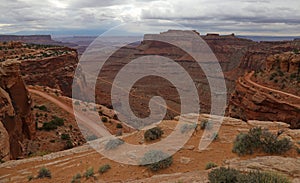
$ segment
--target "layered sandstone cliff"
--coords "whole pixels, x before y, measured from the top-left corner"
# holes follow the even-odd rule
[[[33,121],[33,117],[31,111],[31,99],[21,76],[19,67],[21,63],[13,61],[6,61],[0,63],[0,123],[1,121],[0,129],[1,143],[0,156],[5,160],[10,159],[14,159],[22,155],[23,148],[22,143],[24,139],[31,139],[35,137],[35,125]]]
[[[78,63],[78,56],[76,50],[69,48],[56,47],[58,48],[52,48],[47,50],[48,52],[55,53],[63,53],[59,55],[51,55],[47,57],[22,60],[21,65],[21,71],[26,84],[30,85],[34,85],[47,86],[51,88],[61,90],[65,96],[72,97],[72,89],[73,79],[74,79],[74,84],[79,90],[86,85],[85,80],[85,76],[80,73],[76,75],[75,80],[74,77],[75,73]],[[75,98],[81,98],[85,96],[81,94]],[[84,93],[83,91],[78,93]]]
[[[262,72],[253,72],[242,77],[238,81],[235,90],[231,96],[228,108],[228,114],[234,117],[241,118],[245,120],[254,119],[272,121],[282,121],[291,124],[291,128],[300,128],[300,98],[299,94],[300,84],[300,54],[296,54],[292,52],[284,52],[284,53],[272,55],[267,58],[265,64],[266,69]]]

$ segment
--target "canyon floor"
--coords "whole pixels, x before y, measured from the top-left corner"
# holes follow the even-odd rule
[[[203,151],[199,151],[198,146],[204,131],[197,127],[197,128],[187,143],[177,152],[173,155],[174,161],[172,165],[167,169],[161,170],[155,173],[142,166],[137,166],[121,164],[108,159],[97,152],[87,144],[71,149],[36,157],[19,160],[11,160],[0,165],[0,182],[27,182],[30,175],[36,177],[40,168],[45,167],[51,171],[52,179],[34,179],[30,182],[71,182],[73,176],[78,173],[83,174],[88,168],[93,167],[95,171],[95,176],[89,179],[81,178],[81,182],[175,182],[208,182],[207,175],[209,171],[204,169],[208,162],[213,162],[220,166],[227,166],[234,167],[243,171],[250,170],[260,170],[275,171],[284,174],[289,177],[295,182],[300,181],[300,157],[294,148],[281,156],[273,156],[263,153],[256,153],[252,155],[240,156],[232,152],[233,142],[236,136],[241,132],[247,132],[251,127],[260,126],[269,129],[271,132],[276,133],[281,130],[284,132],[280,136],[290,138],[295,145],[300,141],[300,130],[290,129],[288,124],[277,122],[265,122],[250,120],[246,122],[238,119],[225,117],[216,140],[211,143],[207,149]],[[42,102],[48,106],[52,106],[54,111],[64,115],[70,122],[72,118],[68,113],[71,100],[66,97],[57,96],[48,91],[44,91],[40,88],[31,88],[30,91],[36,101]],[[127,130],[121,138],[128,143],[135,144],[145,144],[143,137],[144,131],[133,131]],[[161,122],[158,126],[162,128],[164,132],[163,139],[172,132],[173,128],[178,124],[178,120],[166,120]],[[108,164],[112,167],[108,172],[101,174],[97,173],[98,168],[103,164]],[[38,91],[47,96],[52,96],[61,102],[59,103],[46,97],[41,97],[37,96]],[[215,117],[205,114],[201,114],[199,118],[199,125],[202,120]],[[64,106],[57,104],[64,104]]]

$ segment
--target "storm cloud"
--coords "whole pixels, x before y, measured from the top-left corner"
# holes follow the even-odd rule
[[[225,0],[154,0],[150,1],[142,0],[90,0],[86,1],[78,0],[47,0],[43,1],[33,0],[2,0],[0,4],[0,34],[31,32],[71,32],[90,30],[107,30],[122,23],[131,22],[157,21],[151,25],[168,29],[168,25],[165,21],[171,21],[177,24],[185,26],[191,29],[196,29],[201,32],[217,32],[223,34],[234,33],[242,35],[292,35],[299,36],[300,24],[300,1],[294,0],[287,0],[283,1],[275,0],[271,1],[265,0]],[[133,30],[137,33],[136,27],[131,27],[127,31]]]

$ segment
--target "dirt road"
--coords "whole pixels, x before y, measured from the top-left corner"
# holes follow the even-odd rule
[[[108,136],[112,135],[106,130],[105,129],[104,125],[100,123],[97,123],[97,121],[91,119],[80,111],[76,111],[76,120],[79,126],[82,125],[85,127],[95,135],[99,137]],[[73,115],[75,115],[75,112],[72,107],[71,107],[52,96],[48,94],[38,90],[32,89],[28,89],[30,93],[33,93],[38,95],[55,104],[61,108],[65,111]]]
[[[253,76],[254,72],[253,70],[252,72],[248,74],[244,77],[247,82],[257,87],[261,88],[277,93],[285,95],[290,97],[296,100],[300,100],[300,96],[298,96],[285,92],[270,88],[259,84],[252,81],[251,78]],[[300,105],[296,105],[299,107],[300,107]]]

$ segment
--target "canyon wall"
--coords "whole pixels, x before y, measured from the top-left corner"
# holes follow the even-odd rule
[[[298,95],[300,86],[300,55],[292,52],[286,52],[268,56],[265,63],[265,70],[261,72],[253,72],[238,79],[235,90],[231,96],[228,107],[228,115],[245,120],[254,119],[268,121],[281,121],[290,124],[292,128],[300,128],[300,96]]]
[[[21,71],[23,78],[27,85],[35,85],[46,86],[55,89],[61,90],[63,95],[70,97],[72,97],[72,88],[73,80],[78,63],[78,56],[76,50],[69,48],[63,47],[51,48],[52,52],[60,51],[65,53],[58,56],[52,56],[44,58],[30,59],[25,60],[21,61]],[[79,90],[84,89],[86,85],[85,76],[79,72],[74,78],[74,84]],[[84,98],[84,92],[79,92],[79,96],[73,96],[76,98]]]
[[[31,111],[31,99],[21,76],[20,70],[19,68],[21,63],[12,61],[6,61],[0,63],[0,121],[1,123],[0,128],[1,144],[0,155],[3,160],[15,159],[22,155],[22,143],[24,139],[31,139],[35,137],[35,125]]]

